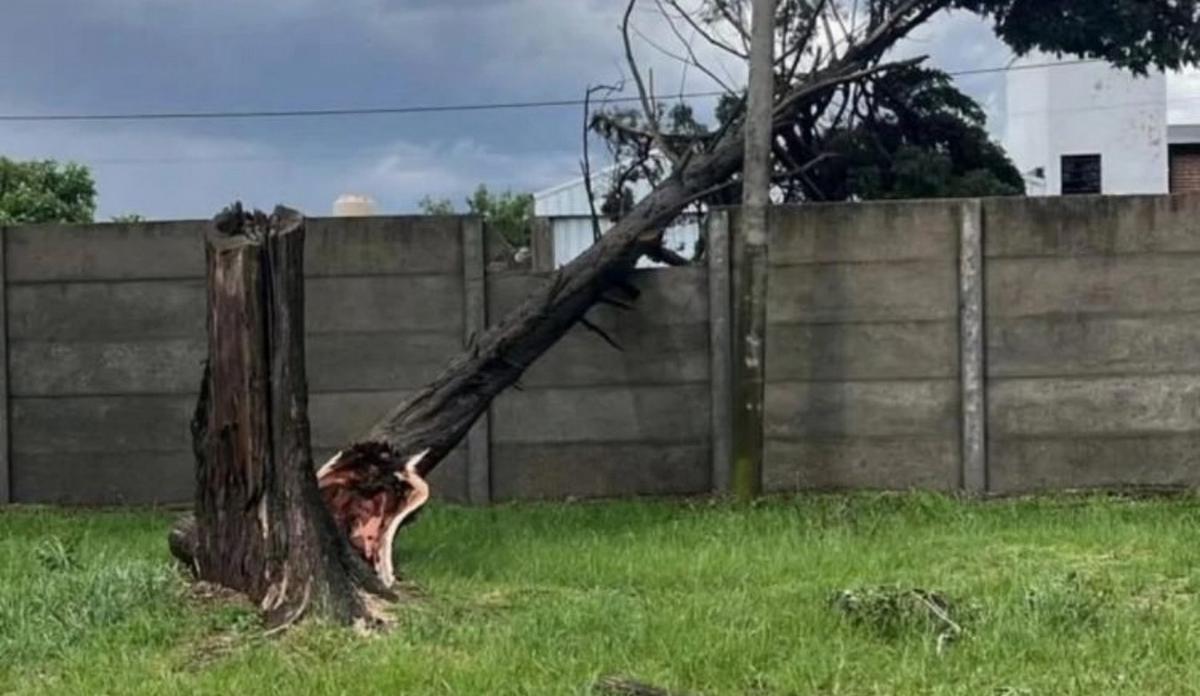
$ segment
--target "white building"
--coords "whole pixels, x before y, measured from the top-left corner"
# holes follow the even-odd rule
[[[1082,62],[1036,54],[1021,59],[1007,75],[1007,116],[1005,148],[1026,179],[1029,196],[1073,194],[1163,194],[1188,190],[1186,177],[1176,176],[1172,187],[1172,170],[1186,171],[1194,154],[1188,144],[1200,142],[1200,128],[1168,127],[1167,78],[1161,71],[1142,78],[1100,62]]]
[[[583,177],[534,193],[535,216],[549,220],[552,242],[554,268],[562,266],[592,245],[594,234],[587,192]],[[693,257],[699,237],[699,221],[694,216],[681,219],[664,233],[664,243],[667,248],[689,259]],[[592,172],[592,186],[598,209],[605,193],[608,189],[615,166]],[[630,186],[636,202],[650,193],[650,187],[644,180]],[[600,221],[601,231],[607,231],[613,224],[601,215]],[[642,258],[638,265],[646,267],[659,265]]]

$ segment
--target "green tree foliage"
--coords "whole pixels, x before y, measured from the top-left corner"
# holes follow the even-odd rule
[[[507,190],[500,194],[492,194],[482,183],[467,201],[468,211],[483,218],[492,230],[497,231],[513,248],[528,247],[530,243],[534,213],[534,199],[532,194],[518,194]]]
[[[1143,73],[1150,68],[1175,69],[1200,63],[1200,0],[954,0],[953,5],[992,19],[996,34],[1020,55],[1036,49],[1059,55],[1069,55],[1099,59]]]
[[[125,213],[127,214],[116,215],[111,218],[111,222],[116,223],[141,223],[146,221],[145,217],[139,214],[133,213]]]
[[[455,215],[454,204],[448,199],[435,199],[430,196],[426,195],[418,202],[418,206],[422,214],[436,216]]]
[[[92,222],[96,207],[96,190],[91,174],[86,167],[73,163],[61,165],[52,160],[20,162],[0,156],[0,223],[39,223],[46,222],[87,223]]]
[[[986,115],[976,102],[956,88],[948,75],[938,70],[914,66],[888,72],[857,93],[847,93],[851,108],[859,109],[864,116],[827,129],[803,117],[782,136],[780,173],[820,160],[801,174],[781,177],[780,184],[789,200],[856,200],[1023,195],[1024,179],[1000,146],[991,140],[986,128]]]
[[[470,197],[465,199],[468,213],[480,217],[514,249],[529,246],[534,215],[534,199],[531,194],[514,192],[507,190],[499,194],[492,193],[485,185],[480,184]],[[436,199],[425,195],[418,204],[419,208],[424,215],[452,215],[456,212],[454,204],[449,199]]]

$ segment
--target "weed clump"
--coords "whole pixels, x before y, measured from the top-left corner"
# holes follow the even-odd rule
[[[831,598],[830,605],[853,625],[867,629],[877,637],[886,640],[898,640],[910,635],[930,635],[936,637],[938,653],[942,652],[949,644],[961,638],[965,632],[961,622],[961,615],[968,613],[959,603],[951,601],[944,593],[917,588],[903,588],[894,586],[842,589]]]

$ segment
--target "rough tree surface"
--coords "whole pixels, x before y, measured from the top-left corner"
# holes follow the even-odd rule
[[[390,485],[370,492],[369,503],[360,502],[348,476],[332,476],[320,490],[311,457],[304,355],[303,217],[282,207],[269,217],[259,212],[245,214],[237,204],[218,216],[207,240],[208,306],[208,364],[193,425],[194,447],[197,461],[194,520],[179,525],[169,538],[173,552],[189,563],[198,578],[240,591],[259,604],[270,626],[285,626],[311,611],[345,622],[378,619],[377,599],[394,599],[390,561],[369,564],[363,560],[379,559],[379,534],[363,528],[386,528],[409,501],[423,502],[429,492],[409,485],[403,473],[390,476]]]

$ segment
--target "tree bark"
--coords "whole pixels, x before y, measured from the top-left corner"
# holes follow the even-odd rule
[[[245,214],[237,204],[220,215],[207,241],[208,289],[208,362],[193,425],[194,448],[197,461],[194,521],[180,523],[168,538],[173,552],[188,561],[198,578],[241,591],[260,605],[269,627],[284,627],[310,611],[344,622],[380,619],[375,599],[395,599],[395,594],[367,562],[370,548],[352,548],[351,534],[340,530],[318,487],[311,456],[304,355],[303,217],[282,207],[269,217],[261,213]],[[409,492],[393,477],[394,485],[375,494],[385,505],[393,490],[404,496]]]

